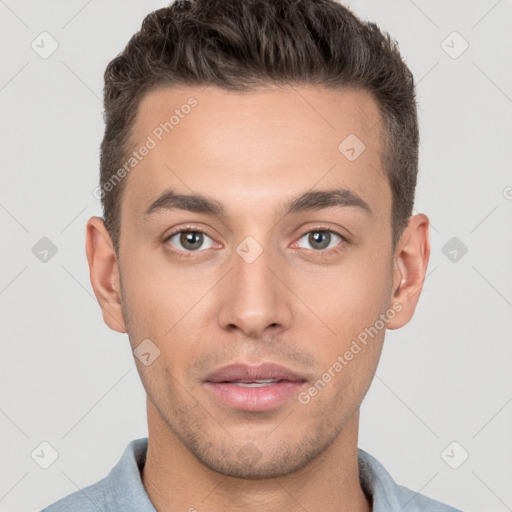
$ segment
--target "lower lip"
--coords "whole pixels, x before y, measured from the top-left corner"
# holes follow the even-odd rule
[[[282,381],[267,386],[257,387],[245,387],[239,386],[225,382],[220,383],[214,382],[206,382],[205,385],[215,397],[228,406],[241,410],[248,411],[263,411],[273,409],[281,405],[294,395],[305,385],[305,381]]]

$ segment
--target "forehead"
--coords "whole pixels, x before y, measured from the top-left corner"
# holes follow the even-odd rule
[[[123,201],[142,212],[164,189],[172,188],[184,193],[205,193],[229,204],[238,211],[265,208],[310,189],[325,189],[336,185],[353,190],[367,202],[377,204],[377,210],[389,209],[391,201],[389,185],[382,169],[382,127],[378,105],[367,91],[327,89],[315,86],[289,86],[285,87],[267,87],[241,92],[228,91],[214,87],[168,87],[151,91],[142,98],[132,132],[132,144],[136,150],[146,145],[152,147],[129,174]]]

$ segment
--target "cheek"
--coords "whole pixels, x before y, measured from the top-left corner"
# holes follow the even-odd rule
[[[140,249],[127,247],[122,263],[123,297],[125,303],[137,324],[144,323],[157,329],[164,320],[169,325],[175,317],[180,316],[180,310],[184,310],[187,303],[187,295],[193,295],[195,285],[188,286],[186,277],[177,266],[172,266],[161,257],[157,257]]]
[[[372,258],[365,262],[362,257],[358,262],[355,258],[347,262],[328,274],[319,273],[297,282],[298,296],[306,298],[305,302],[313,315],[323,321],[324,325],[330,329],[324,333],[331,334],[341,340],[345,340],[352,335],[357,335],[360,330],[373,324],[376,319],[389,303],[391,278],[389,268],[382,260],[376,261]]]

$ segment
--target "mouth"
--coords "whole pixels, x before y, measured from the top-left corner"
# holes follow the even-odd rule
[[[276,383],[283,382],[283,380],[271,379],[258,379],[260,380],[250,381],[230,381],[232,382],[226,381],[226,382],[237,386],[244,387],[265,387]]]
[[[271,363],[266,363],[259,366],[251,366],[243,364],[235,364],[226,366],[208,375],[203,383],[215,400],[231,408],[246,411],[264,411],[278,408],[291,399],[306,383],[306,379],[294,372],[282,366]]]

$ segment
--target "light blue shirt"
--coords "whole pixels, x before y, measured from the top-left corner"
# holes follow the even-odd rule
[[[140,472],[145,463],[148,443],[148,438],[133,440],[126,448],[120,460],[106,477],[96,483],[65,497],[46,508],[41,512],[156,512],[145,490],[141,480]],[[373,512],[461,512],[461,511],[396,484],[390,475],[376,459],[359,448],[358,455],[361,485],[366,494],[373,497]]]

